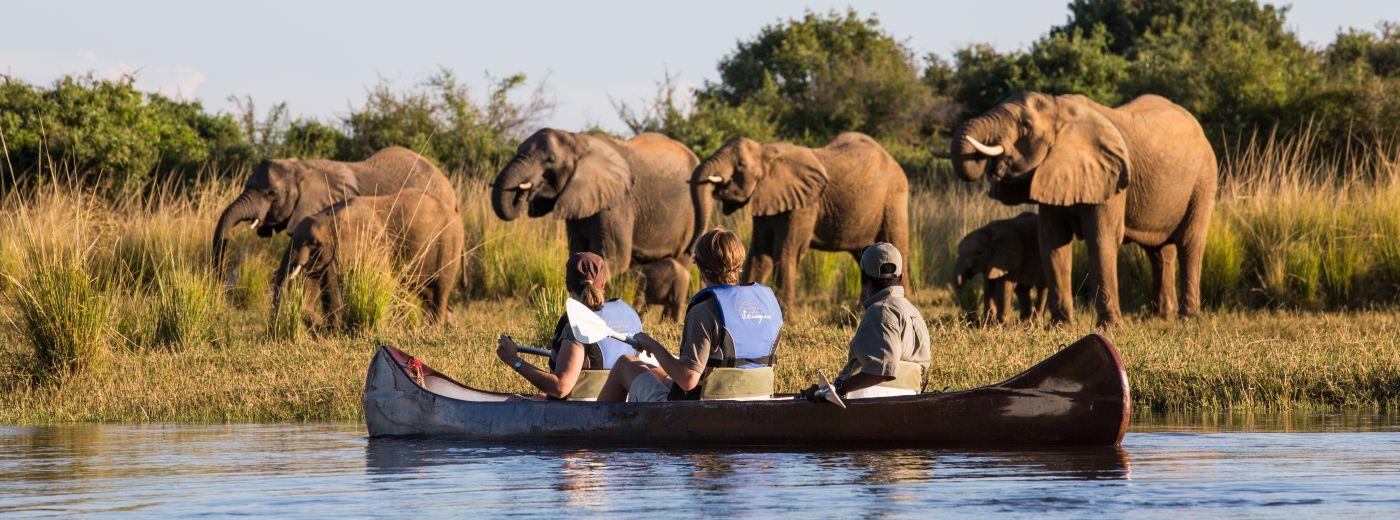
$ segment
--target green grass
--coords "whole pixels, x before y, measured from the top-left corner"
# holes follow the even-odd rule
[[[157,346],[179,348],[207,344],[213,337],[222,314],[223,302],[217,280],[207,272],[175,271],[159,278],[156,283],[156,305],[154,311],[154,330],[152,338]]]

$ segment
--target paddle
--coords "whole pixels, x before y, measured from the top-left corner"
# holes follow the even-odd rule
[[[551,350],[525,346],[517,345],[516,352],[548,357],[553,355]],[[502,334],[501,337],[510,338],[509,335]]]
[[[820,388],[817,391],[818,395],[822,396],[828,401],[838,406],[843,409],[847,408],[843,401],[840,397],[834,386],[829,381],[823,371],[819,370],[818,375]]]
[[[632,336],[615,331],[607,324],[605,320],[584,304],[570,297],[565,304],[566,315],[570,323],[570,329],[575,339],[586,344],[596,343],[604,339],[611,338],[628,344],[641,351],[639,359],[648,364],[655,366],[660,366],[654,356],[642,349],[640,344]]]

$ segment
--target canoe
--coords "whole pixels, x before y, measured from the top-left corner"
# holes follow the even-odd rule
[[[378,347],[369,367],[364,395],[366,423],[370,437],[418,437],[449,438],[488,443],[519,443],[559,445],[692,446],[990,447],[1118,446],[1129,423],[1130,390],[1119,352],[1108,339],[1096,334],[1086,336],[1006,381],[965,391],[847,400],[847,410],[827,403],[813,403],[787,395],[759,401],[678,401],[655,403],[608,403],[534,400],[512,394],[479,390],[459,383],[391,345]]]

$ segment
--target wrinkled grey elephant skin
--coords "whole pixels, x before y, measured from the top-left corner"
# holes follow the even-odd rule
[[[1065,322],[1072,318],[1071,241],[1077,235],[1086,241],[1098,321],[1105,325],[1122,321],[1118,293],[1117,258],[1119,245],[1129,241],[1145,248],[1152,266],[1152,308],[1162,317],[1176,315],[1178,269],[1182,292],[1180,314],[1188,316],[1199,314],[1201,266],[1216,193],[1218,168],[1215,155],[1197,120],[1185,109],[1160,96],[1146,95],[1116,108],[1107,108],[1083,96],[1024,93],[1012,96],[985,113],[967,121],[955,132],[949,154],[955,172],[966,181],[988,180],[992,197],[1008,204],[1035,203],[1039,205],[1039,241],[1049,293],[1049,311],[1054,321]]]

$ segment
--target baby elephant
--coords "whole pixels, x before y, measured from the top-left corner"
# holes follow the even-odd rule
[[[994,322],[1004,322],[1010,312],[1010,292],[1014,291],[1020,303],[1022,320],[1036,316],[1044,311],[1047,300],[1045,293],[1045,281],[1038,245],[1038,216],[1031,212],[1025,212],[1014,218],[994,221],[968,234],[957,246],[958,256],[955,265],[955,284],[960,287],[969,280],[980,275],[985,276],[984,306],[985,317]],[[1032,300],[1032,290],[1036,291],[1037,301]]]
[[[450,293],[459,280],[464,242],[464,229],[459,215],[439,199],[420,190],[410,189],[393,195],[356,197],[334,205],[301,221],[293,231],[289,253],[290,279],[303,272],[319,282],[325,314],[334,322],[343,304],[339,280],[340,270],[359,255],[374,253],[373,248],[383,247],[393,261],[396,272],[406,274],[407,282],[419,292],[432,319],[439,319],[445,314]]]
[[[644,312],[648,303],[663,305],[663,318],[674,321],[680,318],[682,309],[689,297],[689,288],[691,276],[687,263],[671,258],[661,260],[634,267],[639,272],[636,302],[636,307]]]

